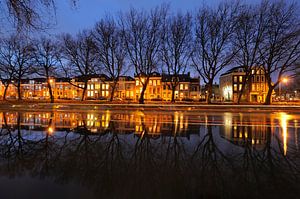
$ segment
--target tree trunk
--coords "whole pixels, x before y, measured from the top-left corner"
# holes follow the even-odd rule
[[[264,105],[265,104],[266,105],[270,105],[272,102],[272,93],[274,89],[274,86],[269,86],[268,92],[266,97]]]
[[[212,82],[210,82],[206,85],[208,86],[207,90],[206,101],[207,104],[211,104],[212,90]]]
[[[83,91],[81,101],[84,101],[85,99],[85,95],[87,88],[87,80],[85,80]]]
[[[142,88],[142,89],[139,100],[139,104],[144,104],[144,95],[147,87],[145,83]]]
[[[3,95],[3,100],[6,100],[6,96],[9,85],[8,83],[5,87],[5,89]]]
[[[18,95],[18,100],[21,101],[22,100],[21,91],[21,82],[19,81],[17,85]]]
[[[172,97],[171,102],[174,103],[175,103],[175,94],[176,86],[173,86],[172,84]]]
[[[246,82],[249,80],[244,80],[246,81],[243,81],[242,87],[240,91],[239,92],[237,103],[237,104],[241,104],[240,103],[242,97],[245,92],[246,86]]]
[[[50,103],[54,103],[54,99],[52,91],[52,89],[51,85],[49,81],[49,78],[46,79],[48,80],[47,83],[49,91],[50,99]]]
[[[141,92],[139,100],[139,104],[144,104],[144,95],[145,91],[144,86]]]
[[[115,88],[116,90],[117,81],[114,81],[111,92],[110,97],[110,102],[112,102],[114,98]]]
[[[139,104],[144,104],[144,95],[148,84],[149,78],[150,77],[148,77],[145,82],[146,83],[142,84],[142,86],[143,84],[142,89],[139,100]]]

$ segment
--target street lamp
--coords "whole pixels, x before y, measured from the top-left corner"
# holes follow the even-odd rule
[[[281,86],[282,83],[287,84],[288,82],[288,78],[285,77],[281,79],[279,83],[279,95],[281,100],[281,90],[282,84]],[[284,99],[285,101],[285,96]]]
[[[288,79],[287,78],[283,78],[282,81],[282,82],[286,84],[288,81]]]

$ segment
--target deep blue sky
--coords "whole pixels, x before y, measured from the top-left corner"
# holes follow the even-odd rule
[[[199,7],[204,4],[210,6],[214,6],[218,4],[221,0],[78,0],[77,5],[75,8],[71,6],[71,0],[56,0],[57,4],[57,27],[50,32],[57,33],[64,32],[68,32],[73,34],[78,32],[80,30],[93,27],[96,22],[107,13],[111,14],[115,14],[119,11],[126,11],[131,7],[147,9],[150,9],[154,7],[163,3],[170,3],[172,11],[178,11],[193,10]],[[258,0],[254,0],[257,2]]]

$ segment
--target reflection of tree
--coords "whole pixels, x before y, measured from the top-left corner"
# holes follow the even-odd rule
[[[179,133],[174,133],[177,125],[173,124],[168,125],[170,133],[158,136],[150,133],[143,116],[139,122],[142,132],[134,134],[119,134],[117,121],[112,119],[106,127],[105,133],[101,130],[91,133],[84,120],[81,132],[64,132],[60,131],[52,134],[48,129],[55,126],[54,113],[50,113],[45,126],[46,131],[38,136],[31,136],[39,133],[26,130],[22,124],[24,113],[14,113],[15,121],[11,122],[9,118],[9,114],[3,113],[3,122],[0,134],[0,167],[2,175],[21,176],[28,174],[35,177],[53,179],[58,183],[66,184],[71,183],[79,184],[93,190],[97,195],[105,197],[131,197],[135,198],[145,194],[150,198],[178,197],[183,198],[209,198],[213,197],[232,198],[239,196],[246,197],[261,197],[262,194],[274,195],[279,192],[281,197],[284,192],[290,191],[286,195],[291,197],[300,192],[295,189],[299,184],[299,154],[290,146],[288,155],[284,156],[280,137],[274,137],[270,126],[266,131],[266,144],[264,148],[256,149],[249,140],[245,139],[243,144],[237,146],[233,152],[228,152],[224,146],[224,141],[216,132],[221,128],[208,124],[200,128],[200,134],[187,139]],[[206,116],[208,121],[217,120],[212,116]],[[231,147],[235,146],[230,142],[226,142]]]
[[[229,189],[229,185],[228,178],[226,178],[232,169],[233,163],[231,159],[225,155],[216,142],[215,138],[214,133],[217,128],[213,126],[206,122],[206,132],[199,141],[196,148],[191,157],[192,164],[198,167],[198,171],[197,175],[198,178],[202,178],[203,180],[199,186],[203,187],[202,191],[204,191],[202,194],[206,197],[215,197],[218,196],[213,194],[217,194],[226,195],[230,193],[224,190]],[[213,121],[214,118],[212,116],[208,115],[206,119],[208,121]],[[215,192],[211,190],[215,190]]]

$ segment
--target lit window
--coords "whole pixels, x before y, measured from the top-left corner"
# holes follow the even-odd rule
[[[180,84],[180,90],[183,90],[183,84]]]
[[[91,88],[92,91],[94,89],[94,85],[92,83]]]
[[[237,82],[237,76],[234,76],[234,82]]]
[[[160,80],[157,80],[157,85],[160,85]]]
[[[255,91],[255,84],[252,84],[252,91]]]
[[[240,84],[239,87],[239,91],[243,90],[242,89],[242,84]]]
[[[109,84],[106,84],[106,90],[110,89],[109,88]]]
[[[188,90],[188,84],[185,84],[185,90]]]
[[[149,85],[152,85],[152,80],[149,80]]]
[[[239,82],[243,82],[243,77],[241,76],[239,76]]]
[[[90,85],[87,85],[87,89],[90,90],[91,86],[90,88]]]
[[[139,80],[136,80],[136,86],[140,85],[139,84]]]
[[[234,84],[234,91],[237,91],[237,84]]]
[[[156,80],[153,80],[153,85],[156,86]]]
[[[105,84],[102,84],[102,90],[106,89],[105,88]]]

